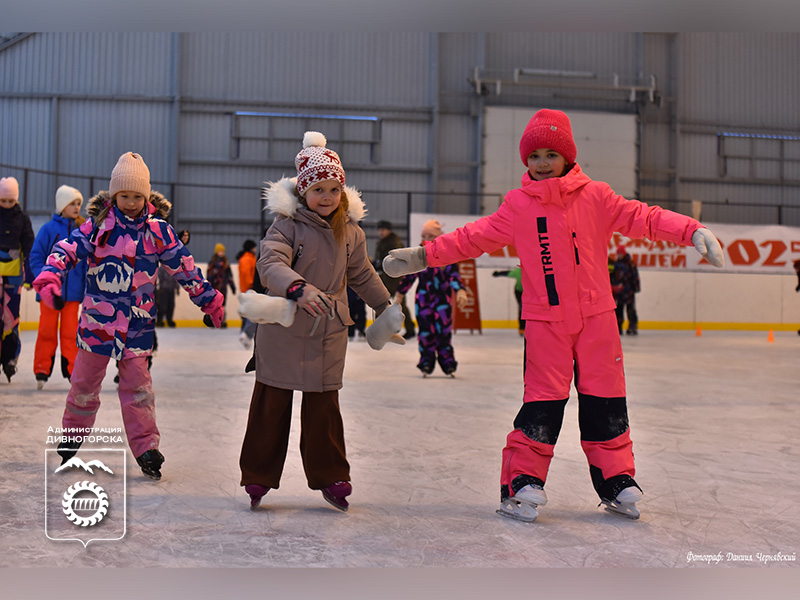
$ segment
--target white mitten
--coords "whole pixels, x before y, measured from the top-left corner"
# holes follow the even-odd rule
[[[366,331],[366,338],[370,347],[375,350],[381,350],[386,343],[391,342],[401,345],[405,345],[405,339],[398,334],[404,321],[404,317],[400,305],[396,304],[392,304],[378,316],[370,327]]]
[[[238,311],[240,316],[244,317],[251,321],[262,324],[269,323],[277,323],[285,327],[289,327],[293,324],[297,307],[297,302],[285,298],[261,294],[249,289],[247,292],[238,296],[240,305]]]
[[[721,246],[715,236],[706,228],[700,228],[693,233],[691,240],[698,252],[711,264],[716,267],[721,268],[724,266],[724,256]]]
[[[399,277],[404,275],[418,272],[423,270],[428,267],[426,259],[425,250],[423,246],[395,249],[390,251],[383,261],[383,271],[391,277]]]

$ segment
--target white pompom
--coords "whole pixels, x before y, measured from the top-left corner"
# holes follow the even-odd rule
[[[309,146],[322,147],[326,147],[327,140],[323,134],[319,132],[313,131],[306,131],[303,140],[303,148],[308,148]]]

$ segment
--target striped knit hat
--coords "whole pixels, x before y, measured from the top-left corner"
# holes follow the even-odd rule
[[[305,192],[314,184],[322,181],[336,179],[343,187],[345,183],[345,173],[337,153],[326,148],[327,141],[323,133],[309,131],[304,134],[303,149],[296,155],[295,162],[297,170],[297,191],[300,196],[304,196]]]

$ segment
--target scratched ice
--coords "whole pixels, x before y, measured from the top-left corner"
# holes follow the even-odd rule
[[[121,541],[82,543],[49,541],[44,534],[44,459],[48,427],[59,427],[68,384],[56,373],[39,392],[31,369],[35,332],[23,331],[19,374],[9,384],[0,383],[0,566],[261,567],[708,567],[687,557],[723,553],[722,567],[740,567],[742,562],[724,561],[725,554],[796,553],[800,530],[800,449],[795,440],[800,411],[797,395],[800,342],[795,332],[778,332],[769,344],[765,332],[671,332],[643,330],[637,338],[624,337],[630,420],[637,463],[637,480],[644,490],[640,521],[630,521],[601,511],[580,449],[575,395],[570,399],[546,486],[549,502],[533,525],[498,517],[500,453],[522,398],[522,343],[515,330],[488,330],[481,335],[459,332],[453,340],[459,367],[454,380],[438,372],[424,380],[416,370],[417,344],[391,345],[377,353],[361,341],[350,344],[341,402],[354,489],[349,513],[336,512],[306,485],[299,456],[299,406],[295,406],[292,435],[281,488],[268,492],[263,508],[251,513],[239,481],[238,459],[254,377],[242,371],[250,355],[239,343],[237,329],[159,329],[159,350],[152,369],[164,464],[160,483],[145,478],[128,453],[127,533]],[[122,427],[111,363],[106,377],[96,427]],[[769,567],[797,567],[795,561]]]

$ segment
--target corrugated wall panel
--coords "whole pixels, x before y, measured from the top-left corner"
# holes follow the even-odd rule
[[[0,163],[24,166],[49,164],[52,151],[50,136],[51,103],[47,100],[5,99],[0,102]],[[18,179],[20,186],[20,201],[23,206],[34,214],[42,211],[46,214],[52,210],[53,204],[49,191],[52,177],[40,174],[30,174],[26,183],[24,171],[0,168],[1,177],[12,176]]]
[[[135,33],[115,32],[111,33],[37,33],[6,50],[0,63],[0,90],[14,92],[60,94],[105,94],[156,96],[170,93],[171,57],[171,33]]]
[[[290,33],[185,33],[182,46],[184,58],[183,93],[187,97],[245,100],[265,105],[276,104],[346,106],[423,106],[427,104],[428,34],[422,33]]]
[[[149,168],[152,181],[168,181],[170,176],[169,138],[170,134],[170,105],[153,103],[94,101],[60,101],[59,106],[59,130],[58,137],[60,162],[59,167],[62,172],[93,174],[108,177],[119,156],[126,151],[133,151],[141,154]]]
[[[414,211],[436,204],[443,211],[458,204],[428,191],[453,189],[464,194],[475,188],[481,105],[546,106],[563,109],[631,113],[642,107],[642,195],[673,202],[694,198],[800,205],[796,184],[702,183],[697,180],[717,176],[719,158],[712,142],[715,126],[790,132],[800,130],[800,110],[798,106],[800,33],[681,33],[677,34],[595,33],[189,33],[35,33],[0,53],[0,160],[43,169],[57,163],[59,170],[98,175],[105,182],[119,153],[138,148],[150,165],[155,180],[172,176],[172,103],[173,40],[180,38],[181,123],[179,181],[259,187],[261,181],[291,174],[303,127],[318,127],[330,134],[348,169],[348,182],[371,193],[368,229],[378,217],[404,223],[409,189]],[[510,78],[515,67],[594,72],[602,83],[619,74],[623,85],[655,74],[666,103],[644,106],[585,91],[505,85],[499,97],[489,85],[486,95],[478,97],[468,79],[476,65]],[[240,159],[231,158],[230,117],[199,112],[242,110],[372,115],[384,118],[374,164],[360,126],[347,128],[341,141],[337,122],[314,119],[275,121],[273,133],[289,141],[242,140]],[[222,187],[203,192],[181,188],[174,192],[179,216],[205,215],[217,210],[219,230],[234,226],[224,219],[251,220],[251,192],[225,192]],[[765,180],[778,178],[774,145],[755,144],[756,160],[729,158],[729,168],[740,176],[748,171]],[[677,91],[681,134],[676,148],[672,148],[669,95]],[[669,161],[672,153],[678,155],[679,198],[671,198]],[[43,209],[49,206],[55,182],[42,180],[35,194]],[[266,120],[242,121],[245,135],[265,134]],[[783,162],[783,177],[797,181],[800,163]],[[712,124],[708,134],[690,131],[691,124]],[[57,101],[33,97],[38,94],[60,96]],[[675,91],[671,89],[673,68],[677,74]]]
[[[714,33],[680,34],[680,95],[681,119],[690,122],[711,123],[736,127],[799,130],[800,126],[800,109],[796,100],[800,91],[800,35],[793,33]]]

